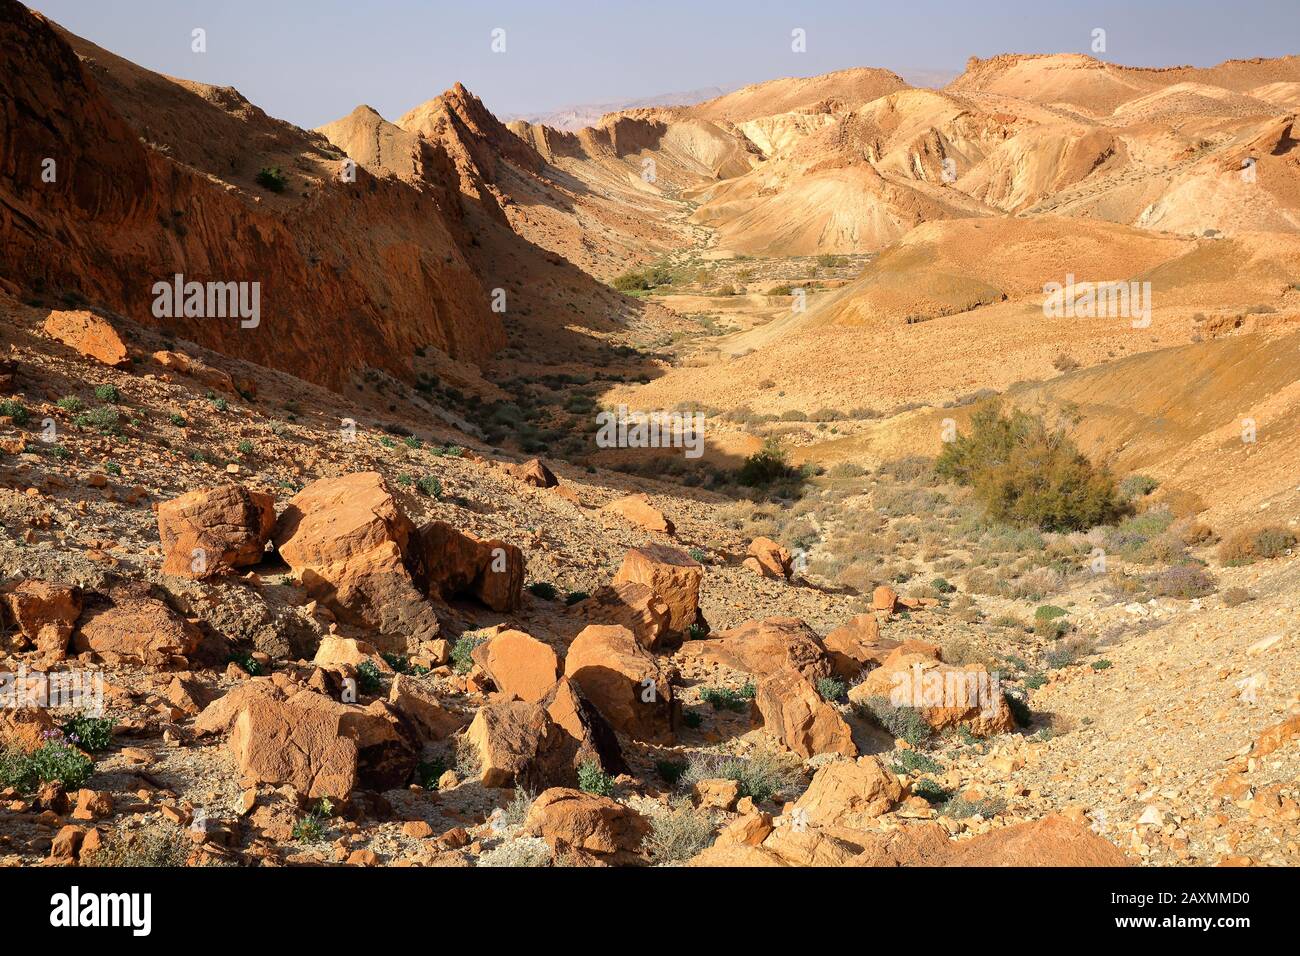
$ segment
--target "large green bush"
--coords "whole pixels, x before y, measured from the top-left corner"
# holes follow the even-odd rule
[[[990,518],[1052,531],[1074,531],[1112,522],[1125,513],[1127,507],[1107,469],[1091,464],[1060,428],[1051,427],[1041,418],[1017,409],[1007,416],[998,403],[990,402],[973,413],[970,432],[945,445],[934,467],[938,476],[971,487]]]

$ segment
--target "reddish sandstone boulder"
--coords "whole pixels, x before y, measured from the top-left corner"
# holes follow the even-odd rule
[[[77,652],[92,652],[100,659],[109,663],[133,662],[150,666],[173,664],[184,665],[186,658],[198,649],[202,636],[196,627],[161,601],[150,597],[123,597],[110,606],[87,612],[72,640],[72,649]]]
[[[460,730],[464,723],[463,719],[444,707],[432,690],[410,677],[398,673],[393,679],[390,691],[389,702],[395,710],[403,715],[426,740],[438,741],[445,739]]]
[[[236,384],[229,374],[219,369],[214,368],[184,353],[164,350],[153,353],[152,358],[156,363],[165,368],[194,378],[206,386],[233,394],[237,392]]]
[[[743,562],[746,567],[763,577],[778,579],[788,579],[792,571],[792,558],[789,551],[774,541],[765,537],[760,537],[753,540],[747,550],[749,557]]]
[[[676,531],[673,523],[663,513],[653,506],[647,494],[637,493],[615,500],[604,506],[602,512],[620,518],[647,531],[671,535]]]
[[[279,520],[272,537],[280,554],[312,597],[329,607],[346,623],[375,630],[372,640],[381,650],[404,652],[416,650],[421,642],[435,638],[439,625],[433,609],[416,588],[405,559],[415,530],[379,473],[369,472],[316,480],[292,498]]]
[[[163,573],[199,579],[223,574],[235,568],[253,565],[262,560],[266,545],[276,524],[273,498],[268,494],[252,491],[235,483],[214,488],[193,491],[159,505],[157,513],[160,539],[164,555]]]
[[[56,725],[48,709],[42,706],[28,707],[0,707],[0,750],[12,747],[27,752],[37,749],[45,742],[45,734],[54,730]],[[9,691],[16,696],[22,693],[23,689],[15,684],[9,686]]]
[[[492,680],[500,693],[507,697],[515,697],[530,702],[536,702],[545,698],[555,684],[559,671],[559,658],[550,646],[521,631],[505,629],[474,649],[472,657]]]
[[[567,611],[569,615],[589,623],[612,624],[623,626],[632,632],[643,647],[652,650],[659,648],[670,633],[670,607],[648,585],[630,581],[625,581],[599,588],[588,598],[570,607]]]
[[[898,646],[900,642],[881,638],[879,624],[874,614],[864,613],[855,616],[847,622],[829,632],[823,642],[837,677],[849,681],[855,680],[864,669],[878,666]]]
[[[952,845],[939,865],[948,866],[999,867],[1123,867],[1131,865],[1129,858],[1116,846],[1087,827],[1054,813],[1039,820],[998,829]]]
[[[868,829],[871,820],[895,808],[903,798],[902,787],[895,775],[883,768],[875,757],[864,756],[855,760],[833,760],[817,770],[809,787],[794,805],[809,825],[818,826],[840,826],[852,829]]]
[[[900,645],[860,684],[850,690],[850,699],[860,701],[872,697],[886,697],[894,706],[915,707],[935,732],[962,726],[976,736],[986,737],[1015,730],[1015,720],[998,684],[981,663],[959,667],[942,663],[937,646],[909,640]]]
[[[833,705],[823,699],[814,684],[800,672],[791,668],[784,668],[758,680],[755,702],[763,718],[764,728],[778,738],[787,748],[806,759],[818,754],[834,752],[853,757],[858,753],[849,726]]]
[[[619,864],[642,862],[641,845],[651,829],[648,820],[638,812],[609,798],[588,794],[576,789],[552,788],[539,795],[530,808],[523,825],[524,833],[542,838],[557,855],[575,852],[580,856],[590,855],[600,862]]]
[[[49,657],[59,660],[64,659],[73,627],[82,609],[81,594],[76,587],[29,579],[16,584],[1,594],[0,598],[18,629],[13,649],[18,650],[31,646]]]
[[[501,613],[517,609],[520,603],[525,567],[523,553],[518,547],[496,539],[482,540],[467,532],[463,532],[442,521],[433,521],[419,528],[415,544],[417,556],[426,590],[430,596],[446,602],[458,597],[470,597]]]
[[[355,669],[367,661],[374,665],[381,672],[392,673],[392,668],[375,647],[367,642],[351,638],[345,638],[333,635],[328,635],[322,638],[312,662],[315,666],[335,670],[347,668]]]
[[[112,367],[121,367],[129,362],[127,347],[121,336],[107,320],[93,313],[83,310],[50,312],[43,325],[45,333],[87,357]]]
[[[526,484],[539,488],[546,488],[555,487],[558,483],[557,478],[545,464],[538,458],[534,458],[520,464],[512,464],[508,463],[502,466],[506,473]]]
[[[872,604],[873,609],[892,613],[898,602],[898,597],[896,591],[891,587],[887,585],[881,585],[874,589]]]
[[[642,647],[629,629],[614,625],[591,625],[583,630],[570,645],[565,662],[565,675],[578,685],[607,721],[618,731],[639,740],[655,743],[673,743],[676,718],[676,708],[669,674],[662,669],[657,659]]]
[[[697,622],[699,611],[699,592],[704,568],[683,551],[663,545],[649,545],[628,551],[613,583],[638,583],[648,586],[669,608],[669,624],[674,632],[681,633]]]

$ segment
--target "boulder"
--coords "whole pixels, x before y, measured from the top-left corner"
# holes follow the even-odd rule
[[[874,610],[886,611],[892,613],[898,601],[898,597],[896,591],[891,587],[887,585],[880,585],[873,592],[872,606]]]
[[[91,312],[80,310],[68,311],[51,311],[44,321],[43,328],[45,333],[85,356],[110,367],[121,367],[129,363],[127,347],[120,334],[107,320]]]
[[[466,732],[465,740],[478,754],[478,779],[486,787],[534,786],[541,773],[538,756],[545,748],[547,736],[555,733],[554,723],[543,706],[525,701],[500,699],[480,707]]]
[[[615,731],[586,696],[578,685],[566,677],[561,677],[541,703],[550,718],[563,733],[553,744],[553,754],[549,759],[554,781],[570,786],[577,781],[576,769],[584,763],[596,763],[606,773],[612,776],[628,771]],[[572,777],[566,771],[569,767],[572,771]]]
[[[552,689],[559,673],[559,658],[550,646],[519,630],[504,630],[474,649],[472,657],[492,680],[499,692],[508,697],[515,697],[530,702],[540,702]]]
[[[897,777],[882,767],[874,756],[864,756],[855,760],[834,760],[818,768],[806,792],[796,801],[795,806],[810,826],[840,826],[852,829],[868,829],[871,821],[895,808],[903,798],[903,789]]]
[[[629,550],[613,582],[615,586],[622,583],[638,583],[648,586],[669,608],[669,626],[676,633],[685,632],[699,618],[699,594],[704,568],[684,552],[668,546],[654,544]]]
[[[821,639],[807,624],[798,618],[772,617],[759,620],[750,620],[726,631],[716,632],[706,640],[690,642],[684,646],[684,652],[759,677],[770,675],[786,669],[796,670],[812,682],[831,675],[832,667]]]
[[[851,689],[849,698],[857,703],[873,696],[886,698],[895,706],[915,707],[934,731],[938,732],[962,726],[975,736],[986,737],[1015,730],[1015,721],[999,684],[981,663],[961,667],[943,664],[936,646],[908,640],[899,646],[861,683]]]
[[[670,632],[670,608],[648,585],[630,581],[624,581],[599,588],[587,598],[568,608],[567,613],[589,623],[620,625],[632,631],[641,645],[649,650],[660,648]]]
[[[788,865],[802,867],[837,867],[846,865],[864,851],[868,835],[843,827],[794,828],[789,822],[773,830],[763,842],[762,848],[777,855]]]
[[[568,649],[564,674],[581,688],[583,693],[610,724],[618,731],[639,740],[657,743],[673,743],[677,708],[668,674],[627,628],[614,625],[591,625],[580,632]]]
[[[538,458],[534,458],[519,464],[508,463],[502,466],[505,473],[526,484],[539,488],[548,488],[555,487],[558,483],[557,478],[545,464]]]
[[[459,731],[464,724],[463,719],[445,708],[432,690],[409,676],[398,674],[393,679],[390,690],[389,703],[411,723],[425,740],[440,741]]]
[[[86,612],[72,639],[72,649],[79,653],[90,651],[107,663],[136,663],[151,666],[162,666],[170,663],[185,664],[184,659],[198,650],[202,636],[197,628],[162,601],[149,597],[122,597],[110,606]]]
[[[609,798],[588,794],[576,789],[552,788],[539,795],[530,808],[523,825],[525,834],[542,838],[557,856],[575,852],[580,857],[589,855],[598,861],[615,864],[642,862],[641,846],[650,829],[650,823],[642,814]]]
[[[784,668],[760,679],[757,684],[755,702],[763,719],[765,729],[790,750],[806,759],[821,753],[837,753],[856,757],[857,749],[853,742],[850,728],[835,707],[823,699],[812,682],[798,671],[791,668]]]
[[[199,360],[181,352],[163,350],[154,352],[152,356],[153,360],[162,367],[194,378],[206,386],[223,391],[229,394],[235,394],[238,390],[234,381],[230,374],[207,365]]]
[[[615,500],[604,506],[603,512],[623,519],[636,526],[648,531],[670,535],[674,534],[675,528],[671,520],[653,506],[647,494],[637,493]]]
[[[55,730],[56,725],[48,709],[42,706],[18,707],[0,707],[0,750],[12,747],[27,752],[37,749],[45,742],[45,735]],[[23,689],[10,683],[3,688],[8,693],[18,694]]]
[[[1087,827],[1055,813],[1044,818],[991,831],[952,845],[939,865],[948,866],[999,867],[1127,867],[1132,862],[1119,848]]]
[[[438,635],[438,622],[433,609],[416,587],[404,559],[415,531],[380,474],[371,472],[319,479],[291,498],[272,535],[280,554],[311,596],[327,606],[344,622],[376,631],[371,640],[383,651],[411,652]]]
[[[383,673],[392,673],[392,668],[374,646],[364,641],[332,635],[328,635],[322,638],[312,662],[315,666],[335,670],[341,670],[345,668],[355,668],[368,661]]]
[[[27,579],[0,593],[0,598],[17,628],[15,649],[33,646],[43,654],[54,659],[63,659],[76,621],[82,610],[81,592],[75,587],[33,579]]]
[[[761,846],[749,845],[728,840],[724,841],[720,837],[716,842],[690,859],[686,865],[693,867],[725,867],[729,868],[784,867],[790,866],[778,854]]]
[[[266,545],[276,524],[273,498],[268,494],[252,491],[240,485],[230,484],[212,488],[193,491],[159,505],[157,512],[160,540],[164,554],[163,573],[199,579],[227,573],[232,569],[256,564],[262,560]]]
[[[743,564],[763,577],[775,579],[788,579],[792,572],[792,557],[788,550],[767,537],[758,537],[752,541],[747,550],[748,557]]]
[[[470,597],[499,612],[504,613],[517,609],[520,603],[525,567],[523,553],[518,547],[496,539],[482,540],[443,521],[432,521],[418,529],[416,548],[426,591],[430,596],[446,602],[458,597]]]
[[[822,641],[836,676],[846,681],[853,681],[866,669],[879,666],[888,655],[899,646],[899,642],[880,638],[879,622],[873,613],[863,613],[855,616],[844,624],[830,631]]]

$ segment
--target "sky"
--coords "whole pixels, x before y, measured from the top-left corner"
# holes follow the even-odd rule
[[[36,0],[30,4],[67,29],[151,70],[236,89],[270,114],[310,129],[343,116],[364,102],[391,120],[460,81],[498,115],[549,111],[563,106],[618,101],[714,86],[729,88],[784,76],[808,76],[856,66],[882,67],[900,72],[962,70],[968,57],[1004,53],[1092,53],[1094,30],[1105,30],[1105,60],[1137,66],[1211,65],[1227,59],[1300,53],[1300,0],[855,0],[692,0],[604,0],[528,0],[524,2],[405,0]],[[192,30],[206,31],[206,53],[192,50]],[[806,50],[792,51],[792,30],[805,33]],[[493,52],[494,30],[504,30],[504,52]]]

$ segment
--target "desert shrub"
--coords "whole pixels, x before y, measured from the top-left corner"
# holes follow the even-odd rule
[[[716,711],[725,709],[740,712],[745,710],[753,694],[745,695],[744,690],[738,692],[728,688],[718,687],[706,687],[701,689],[700,694],[701,701],[710,705]]]
[[[939,808],[941,813],[955,819],[964,819],[977,816],[988,819],[1004,812],[1007,806],[1004,798],[998,797],[988,797],[977,800],[971,800],[959,795],[946,800]]]
[[[416,487],[422,494],[435,499],[441,499],[443,492],[443,487],[441,482],[436,476],[423,476],[416,483]]]
[[[712,843],[715,823],[711,815],[697,810],[688,798],[677,798],[666,808],[655,808],[648,814],[651,831],[646,838],[643,845],[653,863],[660,865],[688,860],[707,848]]]
[[[1192,564],[1184,564],[1168,568],[1161,572],[1146,577],[1143,582],[1151,592],[1157,596],[1190,599],[1207,595],[1215,590],[1216,584],[1215,579],[1200,566]]]
[[[816,688],[819,694],[827,701],[835,702],[843,699],[847,689],[844,682],[834,678],[825,677],[817,679]]]
[[[596,761],[584,761],[578,768],[579,789],[587,793],[599,796],[608,796],[614,791],[614,779],[604,771]]]
[[[56,404],[58,408],[71,413],[79,412],[83,406],[82,400],[78,397],[74,395],[70,395],[59,398]]]
[[[1053,367],[1058,371],[1064,373],[1076,369],[1080,367],[1080,363],[1072,357],[1066,353],[1062,352],[1057,355],[1053,360]]]
[[[891,734],[894,738],[904,740],[915,747],[920,746],[930,739],[932,730],[917,707],[896,707],[884,696],[872,696],[854,706],[859,716],[876,724]]]
[[[660,778],[671,786],[675,786],[687,769],[687,763],[681,761],[659,760],[655,763],[656,772]]]
[[[474,632],[470,632],[461,635],[456,641],[452,648],[450,655],[454,670],[458,673],[463,674],[467,673],[473,668],[473,662],[471,656],[475,648],[486,642],[487,637]]]
[[[955,586],[942,576],[936,576],[930,583],[930,587],[937,593],[941,595],[950,594],[956,590]]]
[[[1105,548],[1129,560],[1149,563],[1153,560],[1152,543],[1167,531],[1173,523],[1175,517],[1167,508],[1159,507],[1126,518],[1105,535]]]
[[[97,851],[87,859],[82,859],[82,865],[110,868],[136,867],[173,868],[185,866],[194,845],[188,834],[174,826],[158,823],[134,832],[119,829],[108,833]]]
[[[441,757],[435,757],[429,761],[422,760],[417,763],[415,774],[416,782],[423,788],[427,790],[437,790],[439,780],[447,768],[445,759]]]
[[[640,291],[647,290],[652,287],[651,279],[645,273],[636,271],[629,271],[616,276],[612,283],[615,289],[622,291]]]
[[[803,471],[789,464],[787,455],[777,439],[768,437],[761,450],[749,456],[738,471],[736,477],[738,483],[747,487],[766,487],[782,482],[798,482],[804,477]]]
[[[333,812],[333,804],[327,799],[322,799],[304,816],[295,822],[292,832],[292,839],[301,842],[317,842],[324,838],[324,825]]]
[[[115,722],[112,718],[96,717],[80,714],[66,721],[62,727],[64,738],[85,750],[92,752],[99,752],[107,749],[111,745],[112,733]]]
[[[989,518],[1054,531],[1082,530],[1116,520],[1126,509],[1106,468],[1092,465],[1060,428],[1049,427],[1042,419],[1019,410],[1004,416],[1000,405],[992,401],[973,413],[970,434],[959,434],[955,440],[946,444],[934,467],[938,476],[972,488]]]
[[[26,424],[30,417],[28,409],[20,402],[14,399],[7,399],[0,399],[0,416],[6,416],[12,418],[15,424],[21,426]]]
[[[554,601],[558,595],[558,591],[552,583],[539,581],[531,583],[527,586],[527,590],[535,596],[548,601]]]
[[[1160,485],[1157,480],[1148,476],[1140,474],[1134,474],[1126,477],[1120,482],[1119,491],[1125,498],[1134,499],[1146,496],[1153,492]]]
[[[365,660],[358,665],[356,669],[357,682],[359,690],[363,693],[370,695],[378,693],[382,689],[381,673],[377,665],[372,660]]]
[[[117,408],[110,405],[103,405],[77,415],[74,419],[74,423],[79,427],[91,428],[105,435],[115,435],[120,431],[121,423],[121,416]]]
[[[933,805],[943,804],[952,797],[951,792],[935,781],[927,779],[922,779],[915,782],[911,788],[913,795],[921,797]]]
[[[742,757],[703,752],[693,754],[680,780],[681,785],[688,788],[705,779],[734,779],[739,785],[739,795],[751,797],[755,802],[764,802],[792,786],[799,777],[799,761],[790,755],[760,748],[748,757]]]
[[[918,750],[899,750],[891,765],[891,770],[897,774],[906,774],[929,773],[936,774],[944,772],[942,766],[931,757]]]
[[[94,771],[94,763],[75,747],[58,738],[48,740],[41,746],[29,754],[27,758],[30,762],[30,771],[40,783],[59,782],[67,792],[81,788]]]
[[[1227,607],[1235,607],[1247,602],[1252,599],[1248,590],[1242,587],[1231,587],[1222,592],[1221,597],[1223,604]]]
[[[279,167],[262,167],[256,175],[255,180],[257,184],[270,191],[278,193],[283,192],[287,184],[287,180]]]
[[[109,403],[117,403],[120,398],[120,394],[118,390],[114,385],[106,383],[96,386],[94,390],[94,394],[99,401]]]
[[[495,867],[524,868],[544,867],[551,862],[552,852],[546,841],[538,837],[520,836],[485,851],[477,857],[475,865],[479,867]]]
[[[1069,613],[1064,609],[1057,606],[1049,605],[1042,605],[1036,609],[1034,616],[1036,620],[1051,620],[1065,616]]]

